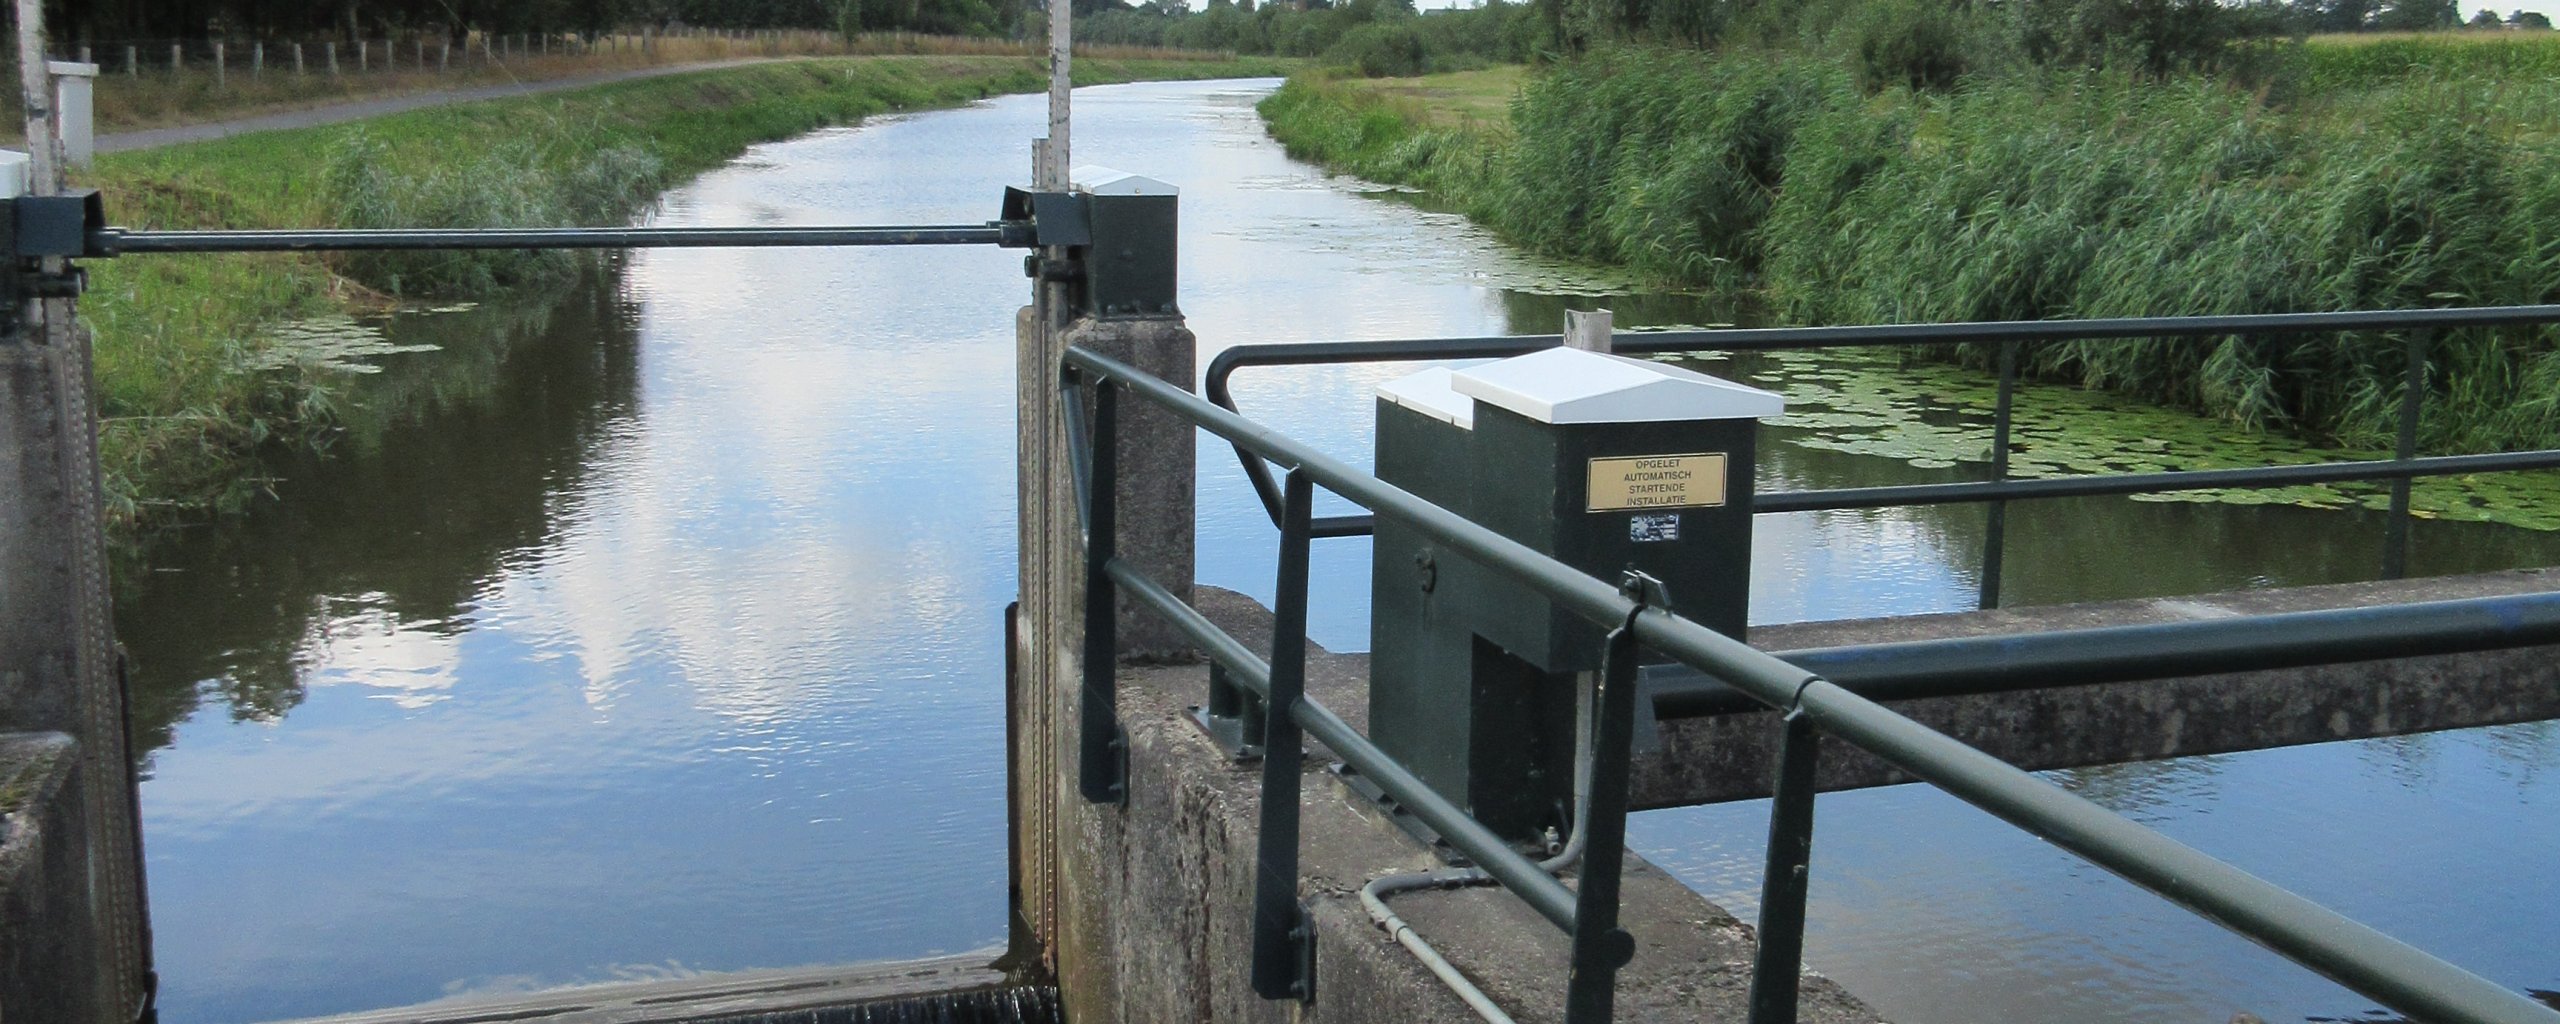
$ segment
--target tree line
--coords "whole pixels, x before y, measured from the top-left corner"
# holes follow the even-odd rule
[[[899,31],[975,35],[1020,35],[1040,0],[47,0],[47,25],[56,39],[96,40],[235,38],[371,38],[391,34],[443,33],[458,38],[468,32],[582,34],[649,27],[790,28],[836,31]]]

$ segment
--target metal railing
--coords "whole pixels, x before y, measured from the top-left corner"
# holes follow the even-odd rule
[[[2163,836],[1903,716],[1817,674],[1662,609],[1639,585],[1616,588],[1132,366],[1087,350],[1067,351],[1061,381],[1087,550],[1086,621],[1079,788],[1090,802],[1124,801],[1126,741],[1116,715],[1115,595],[1125,591],[1198,643],[1218,672],[1265,703],[1260,823],[1255,869],[1253,986],[1264,998],[1309,998],[1310,925],[1296,892],[1301,731],[1321,741],[1573,940],[1566,1018],[1572,1024],[1607,1020],[1613,1007],[1616,972],[1633,958],[1634,942],[1617,924],[1638,648],[1666,656],[1784,718],[1749,1007],[1752,1024],[1785,1024],[1796,1019],[1818,745],[1822,736],[1843,741],[2416,1020],[2461,1024],[2560,1024],[2560,1013]],[[1607,629],[1583,869],[1576,889],[1564,887],[1305,693],[1308,547],[1321,528],[1309,512],[1317,486],[1392,520]],[[1159,407],[1234,445],[1252,463],[1267,460],[1285,471],[1276,506],[1281,540],[1271,657],[1266,660],[1115,555],[1118,406],[1122,392]],[[1451,342],[1428,359],[1520,343],[1518,338]]]
[[[1755,513],[1770,513],[1976,502],[1988,505],[1978,607],[1999,604],[2008,500],[2388,480],[2391,485],[2379,575],[2390,580],[2406,575],[2412,478],[2560,467],[2560,449],[2460,456],[2417,456],[2417,434],[2426,391],[2427,355],[2435,333],[2453,329],[2560,324],[2560,305],[2424,310],[1765,329],[1618,332],[1614,349],[1626,355],[1989,343],[2000,345],[1988,478],[1980,481],[1770,493],[1755,498]],[[2396,332],[2405,338],[2406,368],[2400,394],[2394,459],[2176,472],[2011,479],[2010,434],[2020,351],[2030,345],[2083,340],[2322,334],[2345,332]],[[1493,358],[1523,354],[1561,344],[1560,334],[1237,346],[1217,354],[1206,371],[1204,394],[1219,407],[1236,411],[1229,379],[1246,367]],[[1237,455],[1260,500],[1277,523],[1281,499],[1270,466],[1238,445]],[[1310,526],[1316,537],[1366,536],[1371,516],[1320,517]]]

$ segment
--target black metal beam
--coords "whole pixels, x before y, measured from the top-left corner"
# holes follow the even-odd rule
[[[86,256],[111,257],[130,254],[478,249],[609,249],[711,247],[814,247],[1027,244],[1028,225],[992,222],[984,225],[653,228],[649,227],[250,230],[148,230],[109,228],[89,233]]]
[[[2534,451],[2365,461],[2135,474],[1980,481],[1771,493],[1754,497],[1754,512],[1765,514],[1805,511],[1895,507],[2002,500],[2153,493],[2232,488],[2255,488],[2560,468],[2560,448]]]
[[[2314,666],[2560,644],[2560,592],[2555,592],[2182,622],[1806,649],[1772,655],[1870,700],[1893,701]],[[1697,718],[1768,710],[1767,705],[1700,673],[1662,668],[1649,671],[1647,683],[1658,719]]]

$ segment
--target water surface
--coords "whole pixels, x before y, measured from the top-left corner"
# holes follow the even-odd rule
[[[331,457],[277,466],[277,502],[164,548],[121,602],[149,758],[144,810],[165,1018],[174,1024],[255,1020],[401,1004],[455,992],[933,954],[995,945],[1005,936],[1001,613],[1013,596],[1012,316],[1027,290],[1013,251],[670,250],[633,255],[559,295],[392,319],[391,341],[438,348],[383,356],[357,428]],[[1824,799],[1812,959],[1902,1021],[2145,1020],[2360,1016],[2370,1005],[2280,965],[1932,793],[1906,787]],[[1078,93],[1078,158],[1161,176],[1183,187],[1182,300],[1205,350],[1253,342],[1553,331],[1565,305],[1609,304],[1635,324],[1726,323],[1748,310],[1701,297],[1633,293],[1605,278],[1512,253],[1456,216],[1286,160],[1249,109],[1272,82],[1127,85]],[[2560,739],[2538,726],[2067,773],[2069,785],[2514,985],[2557,988]],[[1043,117],[1039,99],[1021,96],[765,145],[665,197],[661,224],[968,223],[989,218]],[[2008,592],[2016,602],[2108,598],[2366,578],[2379,546],[2379,518],[2364,512],[2088,499],[2013,509]],[[1931,509],[1763,517],[1755,560],[1754,620],[1764,622],[1946,610],[1970,603],[1981,546],[1979,510]],[[1257,371],[1236,386],[1246,409],[1351,460],[1367,460],[1371,387],[1405,367]],[[1732,899],[1754,886],[1761,810],[1742,805],[1641,815],[1638,842],[1711,895]],[[1200,578],[1268,598],[1274,534],[1219,446],[1203,444]],[[1818,432],[1781,426],[1762,469],[1764,488],[1962,479],[1966,452],[1929,466],[1819,446]],[[2417,532],[2420,572],[2554,562],[2552,535],[2434,522]],[[1366,649],[1366,541],[1319,545],[1315,639],[1338,649]],[[1715,364],[1786,388],[1784,365]],[[1968,411],[1913,405],[1909,416],[1965,427]]]

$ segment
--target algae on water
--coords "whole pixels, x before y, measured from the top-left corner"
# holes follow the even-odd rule
[[[1926,471],[1987,464],[1997,384],[1980,373],[1944,364],[1906,363],[1894,353],[1864,348],[1756,353],[1708,363],[1787,396],[1788,413],[1772,421],[1773,439],[1795,447],[1886,457]],[[2389,459],[2389,452],[2317,446],[2289,436],[2246,432],[2224,422],[2071,386],[2022,382],[2015,393],[2010,473],[2020,479],[2159,472]],[[2560,531],[2560,473],[2534,472],[2420,478],[2412,484],[2412,514],[2424,518],[2492,523],[2544,531]],[[2343,484],[2201,490],[2133,496],[2134,500],[2293,505],[2318,509],[2388,508],[2389,484],[2376,481]]]

